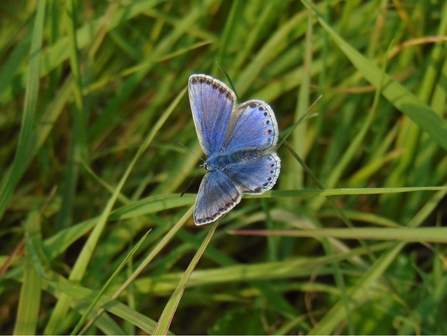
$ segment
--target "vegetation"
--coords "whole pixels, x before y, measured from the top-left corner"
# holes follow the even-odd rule
[[[332,334],[447,334],[447,231],[446,224],[447,142],[447,4],[443,1],[391,0],[357,1],[161,0],[79,1],[31,0],[0,3],[0,165],[2,172],[0,187],[0,329],[2,334],[97,334]],[[196,227],[191,216],[200,177],[193,180],[186,195],[179,197],[198,171],[199,159],[176,143],[176,139],[201,156],[186,93],[187,78],[194,73],[206,73],[232,84],[240,100],[263,99],[274,109],[282,136],[288,139],[277,151],[282,160],[281,174],[275,189],[262,195],[247,197],[218,223]],[[321,94],[321,98],[295,130],[294,125]]]

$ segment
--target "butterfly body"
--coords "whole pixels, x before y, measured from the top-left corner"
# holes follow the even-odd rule
[[[216,154],[209,157],[205,162],[204,166],[207,170],[212,171],[218,169],[223,169],[232,165],[236,165],[260,158],[262,155],[262,151],[255,149],[249,149],[236,151],[230,153],[222,154]]]
[[[276,182],[280,169],[280,160],[275,151],[278,138],[278,129],[275,115],[268,104],[259,100],[252,100],[237,105],[235,93],[223,83],[207,75],[192,75],[189,80],[188,87],[190,102],[197,133],[202,148],[208,158],[202,166],[208,170],[201,183],[196,202],[194,214],[194,220],[197,225],[210,223],[229,211],[240,202],[242,194],[260,194],[271,189]]]

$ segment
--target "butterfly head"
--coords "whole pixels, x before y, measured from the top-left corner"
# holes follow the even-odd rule
[[[203,163],[198,166],[201,168],[203,168],[207,170],[210,170],[210,168],[207,161],[204,161]]]

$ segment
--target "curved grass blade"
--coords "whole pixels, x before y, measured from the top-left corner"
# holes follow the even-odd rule
[[[165,112],[159,119],[146,139],[137,152],[120,181],[113,194],[110,198],[104,210],[98,220],[93,230],[89,236],[74,266],[69,278],[75,281],[80,281],[83,277],[93,253],[95,250],[101,234],[114,205],[125,183],[137,161],[143,154],[149,146],[157,133],[172,113],[185,93],[186,92],[186,88],[180,92]],[[70,303],[70,297],[63,295],[58,302],[45,331],[47,333],[57,333],[57,330],[60,320],[64,318],[68,311]]]
[[[191,261],[187,269],[183,274],[175,290],[170,299],[166,305],[154,331],[154,334],[159,335],[166,335],[169,329],[172,320],[179,303],[182,296],[187,283],[194,269],[204,252],[211,239],[220,220],[219,220],[213,224],[210,229],[202,244]]]
[[[130,283],[134,282],[137,277],[146,267],[158,254],[172,239],[184,225],[187,219],[191,217],[193,210],[192,206],[182,217],[175,225],[160,241],[151,251],[150,253],[126,281],[113,295],[111,299],[115,299],[119,297],[129,285]],[[100,309],[97,314],[95,319],[103,313],[105,309]],[[86,325],[83,331],[87,329],[90,326],[91,322]]]
[[[27,77],[24,107],[18,144],[10,174],[6,180],[1,180],[6,184],[0,185],[0,218],[2,218],[5,210],[12,194],[21,176],[23,169],[22,164],[30,153],[29,149],[33,143],[35,134],[34,130],[35,122],[35,118],[39,89],[41,59],[45,9],[45,0],[40,0],[37,6],[37,10],[33,30],[31,45],[29,65],[29,70]]]
[[[148,231],[133,248],[108,280],[106,284],[102,288],[93,301],[92,301],[84,314],[81,319],[75,327],[71,334],[72,335],[76,335],[88,317],[91,312],[105,292],[109,287],[112,282],[118,275],[122,269],[132,257],[141,245],[146,238],[150,231]]]
[[[403,86],[386,74],[372,62],[362,55],[338,35],[314,8],[314,13],[320,24],[332,38],[353,64],[356,68],[365,78],[369,82],[376,88],[381,87],[382,95],[400,111],[405,114],[435,141],[438,145],[447,150],[447,121],[445,120]],[[301,0],[306,7],[310,8],[308,0]]]

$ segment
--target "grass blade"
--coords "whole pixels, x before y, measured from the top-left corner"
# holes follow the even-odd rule
[[[0,187],[0,219],[2,218],[12,194],[22,174],[23,168],[23,162],[26,161],[26,157],[30,154],[29,149],[33,141],[35,141],[35,133],[33,129],[35,125],[35,118],[39,89],[41,57],[42,41],[44,25],[45,9],[45,0],[39,0],[33,30],[30,55],[29,70],[26,87],[25,102],[23,111],[22,122],[19,137],[19,141],[10,174],[6,180],[6,183]]]
[[[176,289],[172,295],[169,301],[166,305],[154,331],[154,334],[159,335],[166,335],[177,308],[182,296],[186,285],[191,275],[204,252],[212,237],[220,221],[218,221],[210,226],[209,231],[202,244],[191,261],[187,269],[183,274],[178,284]]]

